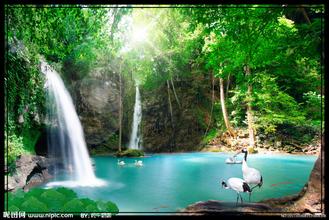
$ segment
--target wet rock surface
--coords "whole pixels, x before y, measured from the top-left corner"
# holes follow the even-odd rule
[[[41,156],[29,155],[21,155],[19,159],[16,162],[16,170],[12,176],[7,176],[8,180],[8,185],[5,181],[5,191],[14,191],[19,188],[22,188],[27,191],[32,187],[40,184],[51,178],[51,176],[48,171],[48,167],[49,167],[51,163],[49,159],[45,157]]]
[[[275,212],[280,211],[280,209],[274,208],[266,204],[258,203],[245,203],[236,205],[236,203],[218,201],[214,200],[209,200],[211,201],[199,202],[195,203],[180,211],[192,214],[218,214],[222,213],[229,214],[240,214],[238,213],[245,214],[257,212],[259,213],[270,212]]]
[[[158,152],[166,152],[187,151],[198,150],[198,143],[200,143],[204,134],[205,127],[200,124],[200,120],[198,119],[202,114],[206,114],[206,110],[201,108],[195,93],[197,90],[196,85],[194,86],[192,82],[185,80],[180,81],[174,81],[176,94],[179,100],[179,105],[175,97],[175,95],[172,88],[169,93],[170,95],[173,116],[171,116],[170,108],[169,104],[167,87],[165,84],[160,88],[149,91],[144,90],[141,95],[142,99],[142,113],[143,111],[142,122],[143,146],[145,151]],[[201,87],[199,91],[203,91]]]
[[[108,69],[104,68],[93,69],[89,77],[86,77],[73,83],[72,96],[81,122],[84,130],[85,138],[87,144],[89,148],[95,146],[106,145],[111,136],[118,131],[119,127],[118,121],[119,113],[119,88],[118,77]]]

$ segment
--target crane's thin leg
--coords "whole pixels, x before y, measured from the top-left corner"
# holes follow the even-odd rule
[[[243,204],[242,194],[241,196],[240,194],[241,204]]]
[[[236,207],[238,205],[239,195],[239,193],[237,193],[237,198]]]
[[[249,193],[249,202],[251,202],[251,193]]]

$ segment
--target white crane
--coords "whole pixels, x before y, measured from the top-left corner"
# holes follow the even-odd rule
[[[246,182],[246,183],[250,185],[253,184],[257,184],[251,188],[251,190],[255,188],[257,185],[259,188],[261,187],[263,183],[263,179],[261,174],[260,171],[254,168],[248,166],[246,160],[247,162],[247,156],[248,152],[246,148],[243,148],[241,153],[245,153],[244,158],[242,162],[242,166],[243,178]],[[249,202],[250,200],[250,193],[249,195]]]
[[[221,184],[223,188],[227,189],[231,189],[235,191],[236,191],[237,195],[237,200],[236,205],[238,204],[239,196],[242,204],[243,202],[243,200],[241,195],[239,194],[242,192],[249,192],[249,198],[252,191],[247,183],[243,179],[239,178],[232,177],[227,180],[227,182],[226,183],[223,179],[221,183]]]
[[[117,161],[119,162],[117,164],[120,166],[124,166],[125,164],[125,162],[124,161],[120,161],[119,158]]]
[[[139,161],[135,160],[135,166],[143,166],[143,162],[140,160]]]

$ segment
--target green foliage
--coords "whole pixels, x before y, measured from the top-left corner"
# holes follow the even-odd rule
[[[318,93],[314,91],[310,91],[308,92],[303,94],[304,103],[303,104],[304,110],[308,119],[310,119],[316,121],[324,120],[324,118],[321,118],[321,106],[322,108],[322,117],[324,117],[324,97],[319,94],[316,94]],[[322,98],[322,102],[321,104],[321,100]],[[322,103],[322,107],[321,105]]]
[[[140,157],[144,156],[144,152],[142,150],[134,149],[129,149],[119,152],[117,152],[116,155],[118,157]]]
[[[22,203],[20,207],[20,211],[33,212],[45,212],[49,211],[47,205],[41,202],[35,197],[31,196],[33,197],[26,198],[28,199],[26,200]]]
[[[63,212],[82,212],[84,209],[84,205],[82,201],[79,200],[81,199],[76,198],[74,199],[73,199],[65,203],[63,207],[62,207],[60,211]]]
[[[107,145],[110,146],[116,146],[118,142],[119,138],[118,134],[114,133],[109,137],[109,138],[107,142]]]
[[[218,130],[214,128],[212,128],[212,129],[208,131],[208,133],[204,137],[202,141],[202,142],[207,144],[208,143],[215,138],[216,138],[216,137],[218,134]]]
[[[7,154],[7,150],[5,150],[5,158],[7,161],[7,157],[8,159],[7,163],[9,166],[14,163],[17,157],[25,153],[27,153],[24,147],[23,140],[23,138],[21,137],[17,137],[16,135],[12,135],[8,137],[8,156]]]
[[[293,98],[286,93],[280,90],[276,83],[275,78],[273,78],[264,73],[260,73],[255,76],[254,81],[254,102],[251,103],[255,109],[255,118],[256,128],[264,130],[266,134],[267,133],[276,132],[276,126],[280,124],[288,124],[297,125],[302,123],[305,121],[305,117],[298,104]]]
[[[10,140],[10,163],[22,152],[32,152],[39,134],[40,124],[36,118],[44,113],[44,80],[38,69],[40,53],[48,61],[60,66],[63,78],[69,83],[79,80],[89,75],[95,67],[108,66],[110,70],[123,75],[125,100],[132,94],[135,80],[143,89],[160,92],[167,94],[167,81],[187,82],[188,94],[194,95],[195,101],[190,109],[193,113],[201,130],[207,130],[211,103],[208,96],[210,87],[205,86],[211,72],[217,78],[221,77],[226,82],[228,74],[231,79],[225,99],[230,120],[234,127],[243,127],[247,126],[246,115],[247,104],[251,104],[253,111],[255,128],[265,133],[273,133],[300,126],[306,128],[311,125],[316,131],[324,117],[321,107],[321,66],[321,40],[324,35],[321,18],[324,9],[305,8],[305,12],[310,14],[311,24],[301,20],[300,11],[294,8],[276,7],[259,7],[255,4],[244,7],[211,7],[167,8],[132,9],[128,8],[87,8],[77,4],[75,8],[63,8],[56,5],[47,5],[47,7],[38,6],[6,7],[7,43],[9,51],[6,57],[6,69],[5,84],[7,89],[5,95],[7,104],[5,110],[9,116],[6,122],[9,128],[7,135]],[[214,135],[214,131],[223,127],[220,104],[215,102],[210,130],[204,141],[208,142]],[[138,27],[147,27],[148,36],[144,42],[133,41],[132,31]],[[118,136],[112,135],[102,148],[93,149],[92,153],[105,152],[117,144]],[[174,116],[178,111],[185,112],[173,105]],[[252,95],[248,95],[247,86],[252,87]],[[250,67],[250,74],[246,74],[246,66]],[[95,204],[90,204],[89,209],[95,208]],[[309,138],[300,134],[303,140]],[[173,94],[171,86],[168,91]],[[125,104],[125,108],[133,106]],[[74,205],[79,206],[77,200]]]
[[[68,196],[66,196],[60,192],[53,190],[49,190],[42,193],[39,193],[40,199],[42,201],[49,207],[50,211],[53,211],[60,210],[62,206],[66,201]],[[51,198],[53,199],[48,199]]]
[[[28,50],[27,48],[20,44],[23,42],[13,41],[9,52],[7,55],[7,61],[6,65],[7,71],[5,77],[5,87],[6,85],[5,95],[7,103],[6,107],[6,111],[8,111],[8,122],[10,131],[17,133],[21,132],[23,128],[30,129],[40,126],[40,117],[45,111],[44,105],[45,101],[45,96],[43,87],[44,81],[42,74],[39,71],[39,58],[35,51]]]
[[[307,121],[305,117],[315,119],[311,121],[314,125],[321,117],[319,98],[314,95],[304,95],[309,91],[316,91],[320,86],[320,72],[319,57],[320,53],[316,50],[319,46],[321,38],[319,34],[324,30],[319,23],[320,19],[314,19],[312,25],[298,24],[286,17],[283,10],[279,8],[274,8],[270,10],[263,8],[259,8],[255,5],[244,8],[200,8],[180,9],[190,22],[190,29],[194,30],[202,23],[205,28],[203,34],[204,38],[203,53],[199,56],[203,56],[206,63],[206,68],[213,70],[217,77],[226,77],[229,73],[233,78],[235,87],[230,98],[233,105],[228,105],[228,109],[231,109],[232,122],[233,126],[247,126],[246,115],[246,104],[251,103],[253,109],[255,128],[267,133],[275,132],[278,127],[282,129],[285,125],[296,126],[307,126]],[[251,68],[251,76],[247,77],[243,69],[246,64]],[[247,97],[247,84],[253,87],[252,97]]]
[[[83,60],[95,60],[91,48],[101,48],[106,40],[111,41],[113,37],[111,32],[116,29],[118,21],[122,15],[130,11],[126,9],[118,9],[98,10],[94,8],[84,8],[80,6],[70,8],[53,6],[41,7],[32,5],[19,7],[11,6],[7,7],[9,37],[15,36],[25,42],[30,42],[38,47],[39,52],[47,57],[45,59],[57,62],[63,60],[66,56],[75,54],[75,56]],[[107,26],[103,24],[109,22],[113,29],[110,31],[106,30]],[[112,18],[114,10],[116,17]],[[110,16],[106,16],[109,11]],[[112,22],[108,20],[113,19]]]
[[[70,189],[64,188],[45,189],[33,188],[29,192],[25,193],[21,190],[14,192],[7,192],[8,198],[8,211],[15,211],[38,212],[110,212],[116,215],[119,211],[118,207],[112,202],[96,201],[86,198],[78,198],[76,193]]]
[[[205,121],[207,120],[205,120],[206,114],[206,112],[200,108],[195,108],[194,110],[194,114],[198,123],[202,129],[203,130],[205,130],[207,127],[207,125]]]
[[[65,196],[67,200],[71,200],[77,197],[77,195],[74,191],[67,188],[61,187],[62,188],[57,188],[56,191],[64,195],[65,195]]]
[[[6,85],[5,94],[6,102],[5,110],[8,114],[8,119],[6,116],[6,124],[8,125],[8,129],[6,129],[6,137],[8,137],[8,160],[7,162],[9,166],[15,161],[16,157],[24,153],[34,153],[34,146],[40,134],[40,131],[42,127],[42,117],[45,112],[45,95],[43,87],[44,81],[42,74],[39,71],[39,57],[34,48],[29,49],[20,41],[14,38],[9,40],[9,51],[6,55],[6,64],[5,87]]]
[[[114,203],[110,202],[99,201],[98,200],[97,205],[100,210],[112,210],[112,212],[117,213],[119,212],[119,209],[118,208]]]
[[[320,127],[316,125],[313,125],[309,123],[309,124],[298,125],[294,125],[288,124],[278,125],[278,129],[277,129],[279,134],[282,135],[287,138],[288,137],[298,143],[303,144],[309,144],[314,138],[315,137],[320,135]]]
[[[93,148],[91,148],[91,154],[94,155],[105,155],[113,152],[117,150],[118,141],[119,137],[118,134],[114,133],[113,133],[103,145],[97,146]]]
[[[17,156],[24,152],[34,153],[34,147],[43,126],[43,119],[45,115],[45,101],[44,78],[39,69],[40,61],[40,57],[45,57],[47,61],[55,66],[63,67],[63,76],[64,80],[77,80],[82,78],[88,74],[91,68],[97,65],[99,56],[113,55],[113,51],[118,50],[118,44],[114,38],[114,32],[116,32],[118,23],[123,15],[127,14],[130,10],[126,8],[109,8],[100,10],[93,8],[84,8],[80,6],[70,8],[68,7],[59,7],[55,5],[46,5],[46,7],[38,5],[6,5],[6,44],[8,51],[6,55],[5,96],[6,100],[5,111],[9,114],[6,122],[8,126],[9,148],[9,163],[13,162]]]

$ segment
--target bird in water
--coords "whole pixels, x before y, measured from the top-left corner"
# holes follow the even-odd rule
[[[249,198],[252,191],[250,187],[246,182],[246,181],[240,178],[232,177],[227,180],[227,182],[226,183],[223,179],[221,183],[222,187],[223,188],[227,189],[231,189],[235,191],[236,191],[237,195],[237,200],[236,205],[238,204],[239,198],[240,196],[241,203],[242,205],[243,201],[242,197],[240,193],[246,192],[249,193]]]
[[[143,166],[143,162],[140,160],[139,161],[135,160],[135,166]]]
[[[124,161],[120,161],[118,158],[118,163],[116,163],[120,166],[124,166],[125,164],[125,162]]]
[[[235,155],[232,157],[227,158],[225,162],[225,163],[230,164],[240,164],[243,162],[236,159],[237,155],[238,154]]]
[[[245,154],[242,163],[242,168],[243,178],[246,183],[250,185],[256,185],[252,187],[251,190],[258,186],[259,188],[262,186],[263,182],[263,178],[259,170],[256,169],[248,166],[247,162],[247,158],[248,152],[246,148],[243,148],[241,152]],[[250,200],[250,193],[249,195],[249,202]]]

